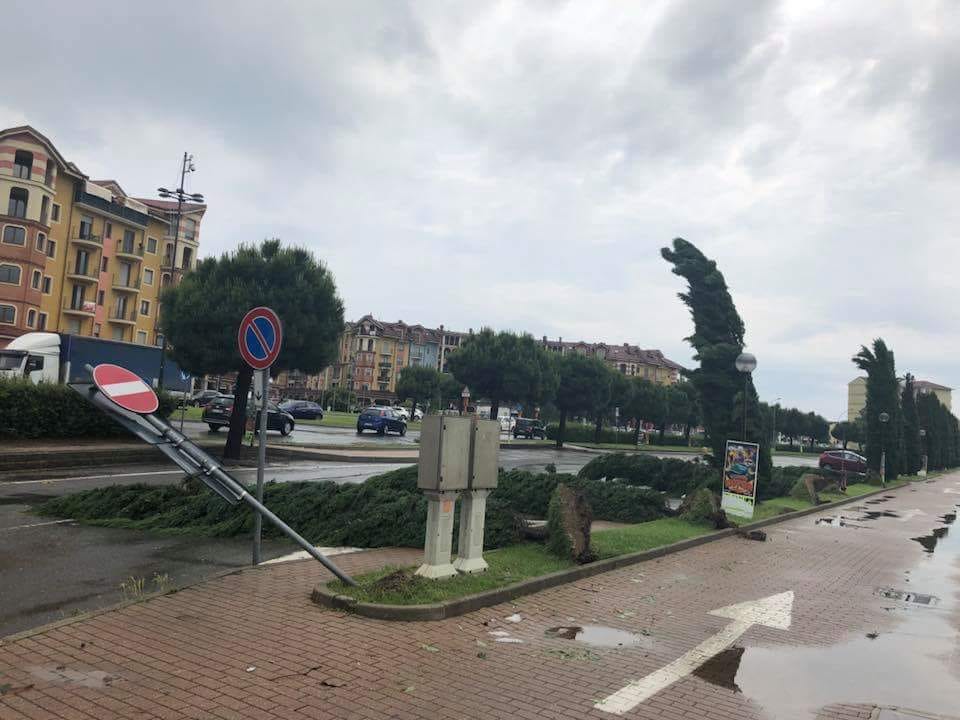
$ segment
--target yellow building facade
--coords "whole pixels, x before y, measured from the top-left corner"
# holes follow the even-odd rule
[[[36,331],[62,332],[144,344],[158,344],[159,297],[161,290],[196,264],[199,239],[199,223],[206,209],[204,205],[185,205],[178,239],[174,237],[175,204],[130,197],[115,180],[92,181],[59,153],[49,140],[31,127],[0,130],[0,199],[6,200],[6,214],[0,215],[0,277],[11,281],[0,285],[0,348],[21,334]],[[20,272],[2,268],[20,266]]]

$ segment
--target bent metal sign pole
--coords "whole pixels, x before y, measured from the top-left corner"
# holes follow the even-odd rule
[[[207,453],[155,414],[159,404],[156,394],[139,376],[117,365],[103,364],[96,367],[86,366],[95,383],[71,383],[69,387],[82,395],[96,407],[139,438],[164,454],[189,477],[198,479],[232,506],[244,502],[270,522],[348,585],[355,586],[356,582],[249,493]]]
[[[253,393],[256,407],[259,412],[259,437],[256,493],[258,501],[263,502],[264,475],[266,456],[266,436],[269,412],[268,403],[268,381],[269,369],[279,355],[282,343],[282,328],[279,317],[272,309],[265,307],[257,307],[247,312],[240,324],[238,332],[238,343],[239,351],[243,359],[258,374]],[[261,561],[261,549],[262,519],[258,512],[254,519],[252,562],[257,566]]]

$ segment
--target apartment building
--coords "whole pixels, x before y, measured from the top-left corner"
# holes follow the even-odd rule
[[[848,402],[847,421],[854,422],[866,408],[866,388],[867,378],[860,376],[848,382]],[[914,380],[914,389],[916,394],[934,394],[943,405],[952,412],[952,388],[925,380]],[[901,379],[900,384],[902,390],[903,383]]]
[[[544,336],[541,344],[550,351],[560,354],[575,353],[594,357],[606,363],[615,370],[625,375],[633,377],[642,377],[658,384],[673,384],[679,381],[682,366],[666,358],[660,350],[652,349],[643,349],[627,343],[620,345],[608,345],[604,343],[564,342],[562,338],[554,341]]]
[[[19,335],[34,331],[57,331],[146,344],[157,344],[160,289],[194,266],[197,256],[199,223],[207,207],[200,205],[187,206],[182,224],[177,259],[173,259],[173,212],[168,203],[130,196],[115,180],[91,180],[74,164],[66,160],[46,137],[28,126],[0,130],[0,200],[7,199],[5,214],[0,215],[0,348]]]

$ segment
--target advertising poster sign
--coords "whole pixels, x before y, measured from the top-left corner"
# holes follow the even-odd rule
[[[725,458],[723,469],[723,485],[721,507],[726,513],[749,519],[753,517],[756,497],[757,469],[759,454],[759,444],[727,440]]]

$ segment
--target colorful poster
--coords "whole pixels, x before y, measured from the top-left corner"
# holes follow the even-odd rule
[[[757,477],[757,465],[759,458],[759,444],[728,440],[726,446],[726,451],[723,472],[723,486],[721,506],[724,511],[730,514],[749,519],[753,517],[755,504]]]

